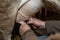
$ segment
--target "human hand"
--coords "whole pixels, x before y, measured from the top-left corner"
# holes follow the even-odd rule
[[[46,39],[49,40],[60,40],[60,33],[56,33],[55,35],[51,35]]]
[[[29,25],[28,25],[23,21],[18,22],[21,24],[20,29],[19,27],[19,32],[22,36],[27,30],[31,29]]]
[[[28,22],[26,23],[31,24],[32,24],[38,27],[43,26],[41,27],[45,28],[45,22],[41,20],[34,18],[30,18]]]

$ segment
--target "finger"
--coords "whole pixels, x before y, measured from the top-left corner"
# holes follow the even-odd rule
[[[23,21],[18,22],[22,25],[27,24]]]
[[[28,21],[27,24],[34,24],[34,22],[32,21]]]
[[[33,21],[34,18],[31,17],[27,23],[29,23],[27,24],[33,23],[34,19]]]
[[[29,20],[30,21],[34,19],[35,18],[29,17],[28,21]]]

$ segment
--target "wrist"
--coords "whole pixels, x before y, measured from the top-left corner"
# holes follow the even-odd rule
[[[23,31],[20,31],[21,36],[26,32],[29,30],[31,30],[31,28],[25,28],[27,29],[23,29]]]
[[[24,28],[23,34],[27,31],[31,29],[29,28],[25,29]]]
[[[45,22],[43,20],[42,23],[38,26],[41,28],[45,28]]]
[[[45,22],[43,20],[43,25],[45,29]]]

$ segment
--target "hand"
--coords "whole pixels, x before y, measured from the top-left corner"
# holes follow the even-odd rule
[[[57,34],[49,36],[47,39],[48,40],[60,40],[60,33],[57,33]]]
[[[45,22],[41,20],[34,18],[30,18],[28,22],[26,23],[31,24],[32,24],[39,27],[41,26],[45,28]]]
[[[19,32],[22,36],[27,30],[31,29],[29,25],[28,25],[23,21],[22,21],[18,23],[22,24],[21,25],[19,29]]]

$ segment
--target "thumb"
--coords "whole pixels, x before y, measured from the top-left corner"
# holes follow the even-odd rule
[[[34,22],[33,18],[32,19],[31,17],[27,23],[29,24],[33,24]]]

